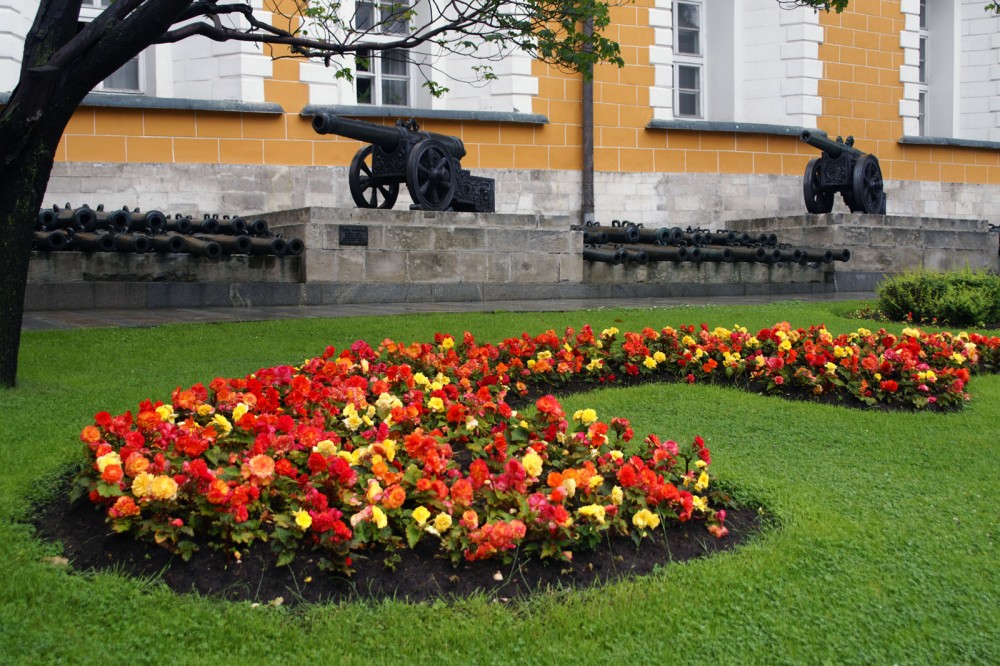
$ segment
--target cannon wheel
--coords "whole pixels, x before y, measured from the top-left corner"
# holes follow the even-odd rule
[[[805,171],[803,186],[804,197],[807,211],[814,214],[823,214],[832,212],[834,197],[834,192],[823,191],[821,184],[821,161],[818,157],[809,161]]]
[[[457,176],[455,162],[448,153],[443,143],[432,138],[418,143],[411,152],[406,165],[406,184],[415,205],[422,210],[445,210],[450,207],[457,188]]]
[[[852,175],[853,204],[851,208],[852,212],[860,212],[870,214],[885,214],[885,195],[883,189],[883,180],[881,170],[877,158],[872,155],[866,155],[856,162]]]
[[[349,177],[349,187],[352,197],[359,208],[372,208],[391,209],[396,201],[399,189],[399,183],[395,182],[377,184],[373,181],[372,160],[373,147],[369,145],[359,150],[355,155],[350,166]]]

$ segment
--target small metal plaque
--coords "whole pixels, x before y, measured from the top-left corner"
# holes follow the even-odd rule
[[[368,227],[357,225],[341,225],[339,228],[339,244],[342,246],[368,246]]]

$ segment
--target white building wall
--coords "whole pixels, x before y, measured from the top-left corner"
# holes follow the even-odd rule
[[[739,119],[745,122],[815,127],[818,117],[822,112],[822,101],[818,94],[818,84],[823,75],[823,66],[819,58],[819,45],[824,37],[817,12],[803,8],[783,9],[775,0],[749,0],[743,5],[744,19],[742,28],[744,76],[738,84],[742,110]]]
[[[24,38],[31,26],[35,12],[37,8],[37,3],[11,0],[0,0],[0,91],[5,92],[12,91],[19,79],[20,65],[23,54]]]
[[[961,73],[959,131],[959,137],[966,139],[1000,141],[1000,17],[984,11],[982,2],[978,0],[964,0],[961,5],[961,40],[960,69]]]

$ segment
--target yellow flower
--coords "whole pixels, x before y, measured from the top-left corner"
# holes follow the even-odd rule
[[[661,351],[656,351],[652,357],[657,363],[663,363],[666,359],[666,355]]]
[[[605,522],[605,508],[598,504],[592,504],[581,507],[577,512],[581,516],[592,519],[602,526]]]
[[[232,415],[232,423],[238,423],[241,418],[249,411],[249,406],[243,402],[239,402],[233,410]]]
[[[213,419],[213,422],[222,437],[228,436],[232,431],[233,427],[223,414],[216,413]]]
[[[658,527],[660,523],[660,519],[658,515],[646,509],[641,509],[633,516],[632,521],[633,525],[638,528],[643,530],[647,528],[654,529]]]
[[[206,416],[213,413],[214,409],[211,405],[204,403],[197,405],[196,412],[201,416]]]
[[[379,529],[385,528],[387,526],[388,520],[387,516],[381,508],[377,506],[372,506],[372,519],[373,521]]]
[[[593,490],[601,486],[604,481],[603,476],[595,475],[590,478],[588,485],[589,489]]]
[[[619,450],[612,450],[610,453],[612,460],[616,461],[621,460],[624,456],[623,452]]]
[[[587,408],[588,409],[578,410],[573,415],[574,420],[581,422],[583,426],[588,426],[597,420],[597,413],[595,409]]]
[[[919,329],[910,327],[903,329],[901,335],[905,337],[910,337],[919,338],[921,333]]]
[[[824,367],[827,372],[832,374],[836,373],[837,367],[837,365],[832,362],[827,362]]]
[[[442,339],[441,343],[441,347],[446,350],[452,349],[455,343],[453,338],[451,336],[447,336]]]
[[[646,368],[653,369],[658,365],[655,359],[649,356],[648,356],[643,360],[643,364]]]
[[[324,456],[330,457],[336,455],[338,450],[337,446],[328,438],[317,443],[312,449],[313,452],[317,452]]]
[[[522,457],[521,462],[526,472],[529,477],[539,477],[542,472],[543,462],[541,457],[533,450],[530,450]]]
[[[114,452],[110,452],[97,458],[96,463],[100,472],[103,473],[105,469],[108,465],[117,465],[121,466],[122,462],[118,453]]]
[[[442,533],[448,530],[452,525],[452,516],[446,513],[440,513],[435,517],[434,526],[438,533]]]
[[[422,506],[418,506],[412,513],[412,517],[417,524],[422,527],[426,523],[430,516],[430,511],[426,507]]]
[[[366,499],[368,503],[373,504],[378,501],[379,496],[383,493],[383,489],[378,482],[373,479],[371,479],[366,492]]]
[[[429,399],[427,405],[429,409],[436,412],[440,412],[444,410],[444,405],[443,401],[440,397],[434,396]]]
[[[307,530],[312,525],[312,519],[307,510],[298,510],[293,513],[296,525],[303,531]]]
[[[705,489],[709,486],[710,480],[709,476],[706,472],[702,471],[695,485],[695,489],[698,491],[701,491]]]
[[[966,361],[966,357],[958,352],[954,352],[950,357],[953,361],[960,365]]]
[[[577,487],[577,481],[573,478],[565,478],[562,483],[562,487],[566,490],[568,497],[574,497]]]
[[[784,339],[779,345],[779,349],[786,351],[789,351],[792,347],[792,343],[789,339]]]
[[[538,352],[537,357],[538,360],[548,360],[552,358],[552,352],[548,350],[545,350]]]
[[[589,371],[594,372],[600,370],[603,366],[603,360],[599,359],[592,359],[585,368]]]
[[[156,413],[161,417],[161,421],[173,424],[175,423],[176,415],[171,405],[162,405],[156,408]]]
[[[620,506],[623,501],[623,492],[622,488],[618,486],[614,486],[611,492],[611,501],[613,505]]]
[[[147,472],[141,472],[133,479],[132,486],[132,492],[135,496],[140,498],[152,494],[152,483],[154,479],[153,475]]]
[[[706,498],[700,496],[694,495],[692,498],[693,506],[700,511],[705,512],[708,508],[708,503]]]
[[[396,442],[391,439],[386,439],[379,444],[382,448],[387,459],[391,462],[394,460],[396,452]]]
[[[695,461],[695,466],[699,468],[700,469],[707,467],[708,463],[707,463],[703,460],[700,459]]]
[[[150,489],[150,493],[155,499],[162,500],[171,500],[175,499],[178,491],[178,484],[173,478],[167,475],[158,475],[153,479]]]
[[[413,376],[414,383],[420,385],[425,385],[430,383],[430,381],[423,373],[419,372]]]
[[[615,327],[609,327],[611,328],[604,329],[601,334],[601,337],[604,338],[617,335],[620,330]]]
[[[696,344],[696,341],[690,335],[685,335],[681,341],[684,346],[692,346]]]

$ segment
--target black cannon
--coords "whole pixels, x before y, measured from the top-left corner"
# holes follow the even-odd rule
[[[811,159],[806,168],[803,183],[804,200],[809,213],[829,213],[832,209],[835,192],[840,192],[845,203],[853,213],[885,214],[886,202],[880,165],[876,156],[863,153],[853,147],[854,139],[849,136],[845,142],[839,137],[834,141],[809,131],[803,131],[800,136],[801,140],[823,151],[822,157]]]
[[[395,126],[388,127],[326,114],[317,114],[312,121],[316,133],[338,135],[370,143],[355,154],[349,169],[349,187],[355,203],[361,208],[392,208],[397,198],[400,183],[405,182],[413,203],[411,208],[419,210],[485,212],[495,212],[495,195],[493,179],[470,175],[469,171],[461,168],[460,160],[466,153],[463,142],[457,137],[421,131],[415,120],[397,120]]]

